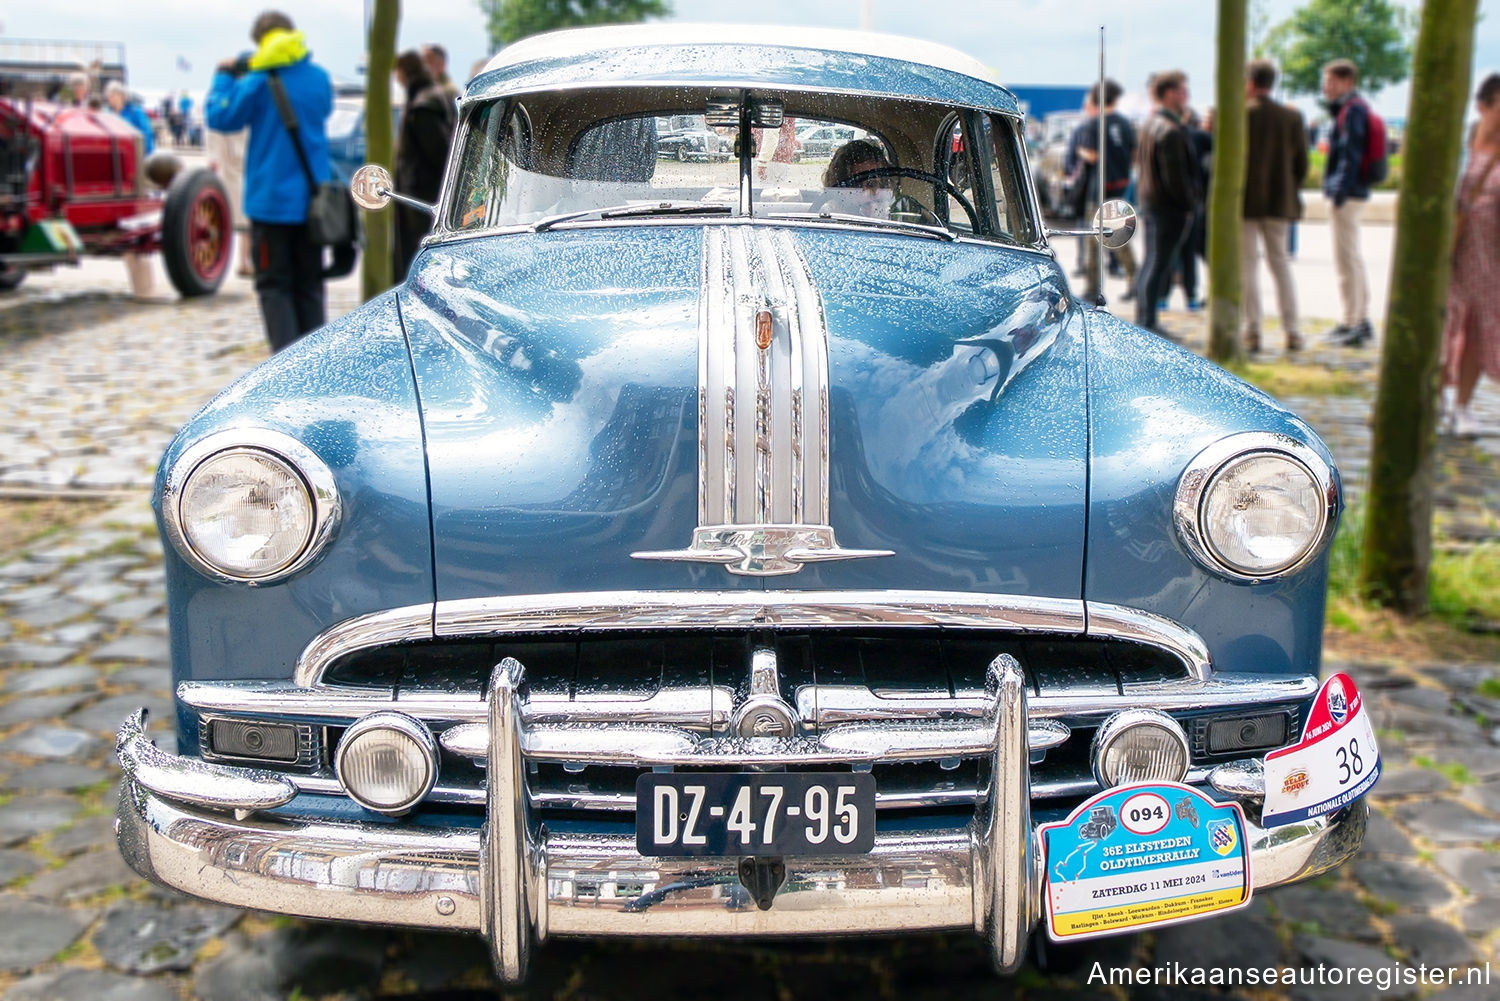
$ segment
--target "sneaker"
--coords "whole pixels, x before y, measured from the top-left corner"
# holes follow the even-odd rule
[[[1358,328],[1340,324],[1329,331],[1326,336],[1327,343],[1338,346],[1348,346],[1355,335]]]
[[[1456,387],[1450,385],[1442,388],[1440,395],[1438,418],[1438,432],[1440,436],[1451,436],[1455,434],[1454,424],[1457,410],[1456,401]]]
[[[1243,342],[1244,348],[1247,354],[1254,355],[1260,354],[1262,350],[1262,343],[1260,333],[1255,330],[1246,330],[1243,336]]]
[[[1467,406],[1455,408],[1452,424],[1452,435],[1463,438],[1471,438],[1478,437],[1481,432],[1480,426]]]
[[[1288,332],[1286,338],[1286,351],[1289,353],[1298,352],[1304,349],[1306,345],[1303,335],[1298,332]]]
[[[1195,298],[1189,298],[1187,304],[1187,308],[1189,312],[1200,312],[1204,307],[1204,300]]]
[[[1355,328],[1351,339],[1350,346],[1357,347],[1361,346],[1374,339],[1373,327],[1368,320],[1364,320]]]

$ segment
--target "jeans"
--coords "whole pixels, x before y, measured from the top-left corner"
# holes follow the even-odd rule
[[[325,322],[325,295],[322,274],[322,248],[312,245],[307,237],[305,224],[277,224],[251,221],[252,254],[255,264],[255,285],[267,337],[273,351],[279,351]]]
[[[1157,300],[1166,297],[1170,288],[1173,258],[1181,253],[1184,257],[1191,252],[1187,244],[1192,232],[1193,214],[1172,208],[1154,208],[1147,206],[1144,212],[1146,227],[1146,258],[1140,270],[1136,302],[1136,324],[1151,330],[1157,330]]]

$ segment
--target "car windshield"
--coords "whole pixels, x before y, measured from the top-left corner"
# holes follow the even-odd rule
[[[1005,116],[937,104],[862,95],[785,92],[725,93],[698,88],[630,88],[544,92],[470,106],[444,220],[447,231],[618,221],[659,215],[676,217],[743,215],[818,223],[856,224],[951,238],[973,237],[1029,246],[1040,240],[1031,206],[1018,122]],[[742,197],[742,170],[749,178]]]

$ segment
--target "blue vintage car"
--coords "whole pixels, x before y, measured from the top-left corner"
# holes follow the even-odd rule
[[[1329,541],[1341,510],[1339,476],[1308,425],[1263,394],[1173,344],[1073,299],[1040,221],[1016,101],[977,60],[926,42],[830,31],[653,26],[560,32],[508,46],[468,88],[433,232],[402,285],[275,356],[224,391],[187,424],[163,456],[155,499],[166,553],[177,719],[176,754],[157,748],[140,713],[120,729],[119,846],[139,873],[193,895],[261,911],[482,933],[504,978],[520,979],[536,946],[554,936],[794,936],[971,928],[985,938],[1001,971],[1020,964],[1044,914],[1064,914],[1061,880],[1143,874],[1211,848],[1210,902],[1217,906],[1336,867],[1360,847],[1367,808],[1352,792],[1277,828],[1260,823],[1268,752],[1297,743],[1317,697]],[[657,158],[656,119],[692,115],[737,136],[734,159],[696,163]],[[798,126],[848,124],[864,132],[825,164],[789,163]],[[1074,915],[1072,930],[1132,931],[1143,906],[1106,920]],[[1202,899],[1156,922],[1212,913]]]

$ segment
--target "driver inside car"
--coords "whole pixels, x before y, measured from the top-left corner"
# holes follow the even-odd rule
[[[833,208],[873,218],[888,218],[892,202],[893,178],[888,176],[858,179],[860,175],[892,166],[883,151],[876,143],[856,138],[835,151],[824,174],[823,181],[825,188],[831,189],[824,198],[822,208]]]

